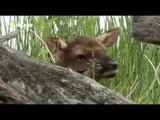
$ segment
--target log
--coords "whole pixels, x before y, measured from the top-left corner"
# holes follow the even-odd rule
[[[2,43],[11,39],[16,38],[17,38],[17,37],[19,33],[19,32],[20,31],[17,30],[13,31],[9,33],[6,35],[0,37],[0,43]]]
[[[135,102],[131,101],[119,94],[112,91],[93,80],[74,71],[67,68],[65,68],[46,62],[25,54],[19,51],[10,48],[0,43],[0,103],[3,104],[135,104]]]
[[[140,41],[149,43],[153,44],[160,45],[160,16],[133,16],[132,31],[132,36],[137,39],[134,40],[138,40]]]

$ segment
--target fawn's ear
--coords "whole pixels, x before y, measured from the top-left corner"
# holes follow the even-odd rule
[[[45,41],[47,45],[47,46],[51,52],[51,53],[55,54],[60,52],[59,51],[63,52],[67,47],[66,41],[65,43],[63,40],[62,40],[58,38],[54,37],[49,37],[45,39]]]
[[[120,28],[116,27],[116,28],[110,30],[104,33],[103,33],[96,38],[98,40],[106,47],[108,47],[112,45],[116,42],[117,39],[119,34],[120,34]]]

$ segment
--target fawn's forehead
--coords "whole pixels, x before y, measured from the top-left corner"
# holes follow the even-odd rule
[[[83,52],[88,51],[98,51],[96,50],[100,51],[104,51],[105,49],[104,45],[97,40],[97,39],[93,37],[89,37],[79,36],[78,38],[77,36],[74,40],[69,43],[69,45],[71,48],[72,49],[76,51],[74,52],[79,51],[83,51],[81,52],[85,51]]]

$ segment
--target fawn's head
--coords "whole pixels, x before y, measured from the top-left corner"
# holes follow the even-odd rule
[[[117,39],[120,32],[120,30],[119,28],[115,28],[113,29],[108,31],[104,33],[103,33],[97,37],[87,37],[81,36],[77,37],[73,40],[68,42],[66,42],[58,38],[54,37],[50,37],[46,39],[46,42],[48,47],[51,52],[52,53],[56,55],[56,64],[67,68],[68,67],[80,73],[82,73],[89,69],[90,68],[94,68],[95,73],[95,77],[96,81],[100,80],[102,78],[107,78],[115,76],[118,70],[118,65],[113,59],[106,55],[106,49],[115,43]]]

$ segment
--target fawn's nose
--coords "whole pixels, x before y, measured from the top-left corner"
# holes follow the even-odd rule
[[[112,70],[114,70],[118,69],[118,64],[115,62],[110,62],[106,63],[104,65],[104,63],[100,65],[105,69]]]
[[[110,62],[109,64],[113,69],[117,69],[118,68],[118,64],[115,62]]]

